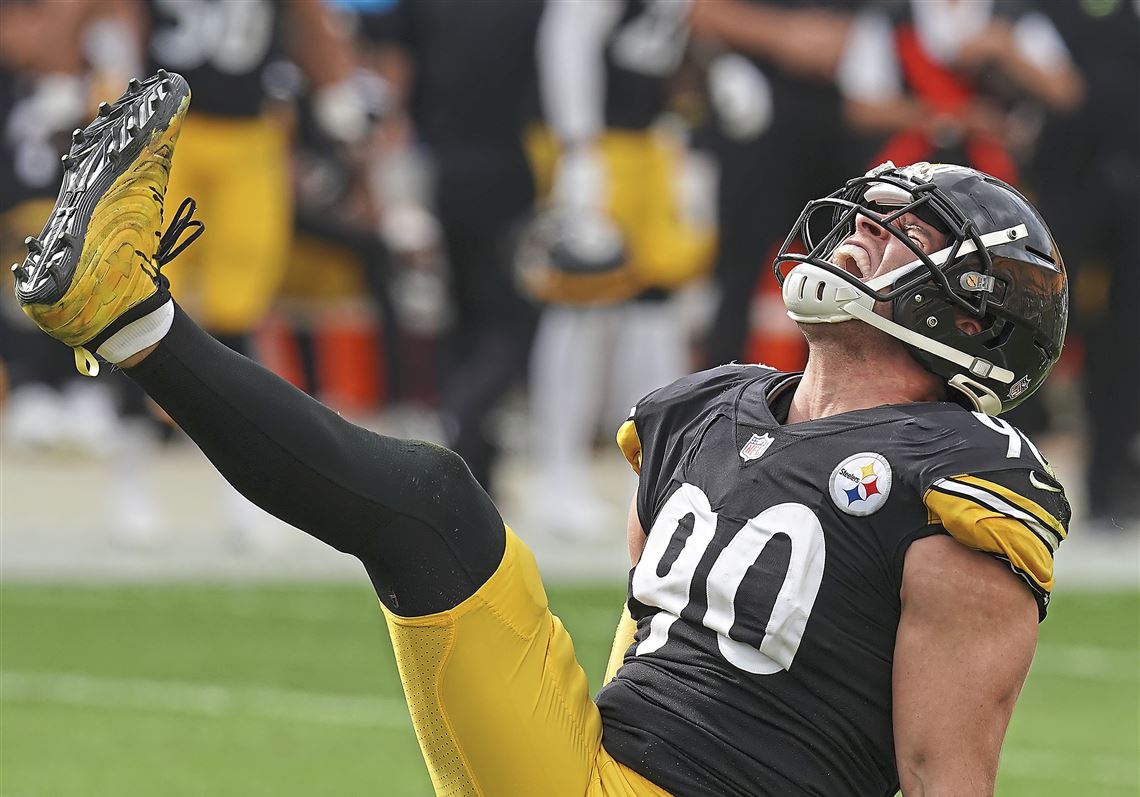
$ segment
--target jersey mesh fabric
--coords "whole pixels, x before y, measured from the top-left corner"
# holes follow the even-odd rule
[[[421,749],[432,752],[429,770],[436,794],[442,797],[479,797],[481,793],[474,783],[469,766],[455,739],[446,717],[440,710],[439,679],[454,642],[455,634],[453,626],[424,626],[402,627],[397,631],[389,621],[393,646],[413,724]]]

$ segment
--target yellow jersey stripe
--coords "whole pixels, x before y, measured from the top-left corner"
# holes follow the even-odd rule
[[[1035,502],[1015,491],[998,483],[968,475],[959,475],[951,478],[955,481],[972,485],[995,494],[1032,516],[1040,523],[1050,529],[1059,536],[1062,540],[1066,538],[1067,532],[1063,524],[1048,511]]]
[[[924,502],[935,522],[939,523],[958,541],[970,548],[998,555],[1007,560],[1020,573],[1029,579],[1032,585],[1047,594],[1054,586],[1053,558],[1050,546],[1022,522],[977,501],[973,497],[943,490],[936,485],[925,492]]]
[[[622,424],[617,433],[616,437],[617,443],[622,452],[636,474],[640,475],[641,463],[641,445],[634,421],[632,418]]]
[[[968,498],[989,509],[1020,522],[1055,553],[1062,540],[1054,531],[1038,522],[1036,518],[1022,511],[999,496],[977,487],[950,479],[942,479],[935,482],[934,487],[945,493],[951,493]]]

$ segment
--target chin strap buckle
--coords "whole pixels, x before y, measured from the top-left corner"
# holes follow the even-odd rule
[[[967,369],[973,374],[982,378],[988,378],[993,371],[995,366],[988,361],[976,357]]]

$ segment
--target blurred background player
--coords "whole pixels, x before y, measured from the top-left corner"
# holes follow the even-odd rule
[[[354,51],[325,2],[250,0],[148,0],[120,0],[120,14],[136,28],[148,74],[161,67],[179,71],[193,84],[195,101],[183,129],[179,160],[171,175],[171,197],[194,197],[199,204],[198,216],[210,230],[209,242],[189,255],[169,278],[212,335],[239,353],[256,356],[250,343],[277,295],[285,273],[292,235],[293,189],[290,179],[289,117],[276,94],[271,66],[288,57],[296,62],[311,89],[313,115],[322,133],[338,142],[356,142],[368,132],[367,108],[353,82]],[[222,520],[233,544],[241,548],[266,542],[261,514],[227,485],[222,485]],[[147,491],[129,490],[138,506],[124,508],[125,517],[136,517],[137,537],[147,538],[145,519],[157,514],[154,506],[144,506]],[[146,473],[145,450],[122,461],[131,471],[118,480],[126,484]]]
[[[89,116],[102,78],[119,84],[140,69],[137,62],[123,61],[114,44],[116,33],[105,2],[60,4],[47,2],[1,2],[0,7],[0,252],[6,264],[18,259],[28,221],[51,211],[51,194],[61,177],[60,158],[70,144],[71,132]],[[62,447],[88,454],[106,454],[118,430],[113,391],[107,383],[98,384],[77,375],[66,351],[39,340],[9,297],[0,298],[0,354],[8,387],[3,416],[5,442],[11,446],[39,449]],[[59,42],[59,46],[43,47],[47,40]]]
[[[839,76],[846,113],[857,131],[886,137],[881,149],[868,160],[872,164],[890,160],[903,164],[924,160],[971,165],[1015,185],[1019,182],[1018,159],[1024,160],[1025,146],[1034,134],[1024,132],[1025,124],[1040,129],[1040,107],[1070,111],[1080,101],[1082,85],[1063,40],[1047,16],[1033,6],[1018,0],[997,0],[983,3],[960,0],[895,0],[869,4],[856,19],[840,63]]]
[[[718,246],[715,269],[716,307],[706,339],[704,361],[708,368],[734,361],[760,361],[789,370],[802,367],[806,351],[800,332],[785,314],[778,287],[768,265],[796,215],[810,198],[823,195],[857,169],[858,151],[843,122],[833,76],[849,29],[852,3],[823,0],[782,0],[778,2],[753,2],[749,0],[698,0],[693,4],[692,23],[695,37],[709,53],[708,82],[714,117],[714,148],[719,166],[718,211]],[[752,336],[753,307],[759,295],[758,325],[761,335]]]
[[[491,491],[501,435],[494,425],[494,409],[524,374],[536,317],[535,308],[519,294],[512,276],[512,242],[517,228],[534,203],[534,188],[521,137],[533,95],[535,33],[542,5],[528,0],[498,0],[492,3],[468,3],[445,0],[400,0],[396,2],[357,4],[370,42],[384,50],[379,56],[382,72],[405,102],[411,128],[405,134],[423,148],[432,173],[425,201],[438,222],[448,269],[450,300],[454,316],[439,361],[438,397],[442,442],[461,455],[480,484]],[[405,204],[401,217],[406,229],[390,231],[393,245],[420,226],[430,238],[430,219]]]
[[[396,109],[389,86],[373,65],[359,17],[367,7],[365,3],[346,4],[329,0],[328,5],[343,36],[350,40],[351,71],[340,87],[352,105],[351,129],[339,131],[328,120],[329,108],[322,109],[322,87],[313,84],[293,60],[277,59],[264,70],[268,91],[278,98],[291,100],[290,172],[293,203],[293,231],[284,277],[269,329],[258,338],[267,362],[303,388],[340,411],[359,416],[374,411],[381,401],[398,400],[402,394],[402,346],[391,295],[391,258],[381,236],[381,202],[373,176],[383,155],[384,130]]]
[[[266,66],[287,54],[296,60],[313,87],[313,112],[321,128],[335,140],[358,140],[366,133],[366,114],[350,83],[354,51],[324,3],[301,2],[274,3],[267,0],[153,0],[143,5],[148,71],[163,67],[179,71],[194,85],[194,107],[186,121],[179,162],[172,172],[171,196],[194,196],[202,209],[197,212],[210,231],[210,243],[201,247],[171,279],[177,290],[202,318],[205,328],[237,352],[249,353],[249,337],[266,315],[282,280],[291,234],[291,192],[286,128],[279,113],[275,115],[267,85]]]
[[[520,248],[521,277],[532,295],[545,303],[532,356],[530,390],[534,507],[544,527],[570,536],[602,533],[605,512],[589,479],[589,464],[600,422],[613,429],[629,403],[653,387],[671,381],[689,370],[688,343],[669,292],[707,270],[714,245],[711,229],[696,226],[682,217],[677,179],[685,142],[669,140],[653,127],[667,107],[670,80],[682,65],[688,42],[689,3],[672,0],[610,0],[590,3],[551,0],[544,11],[538,42],[542,105],[548,130],[531,138],[531,151],[539,183],[550,187],[543,208]]]
[[[1074,328],[1083,337],[1084,367],[1081,390],[1087,427],[1087,464],[1085,475],[1091,529],[1113,533],[1140,526],[1140,360],[1140,315],[1135,311],[1140,294],[1140,106],[1140,82],[1140,4],[1123,0],[1100,2],[1042,3],[1041,7],[1062,34],[1074,61],[1085,77],[1083,99],[1074,113],[1050,115],[1035,153],[1032,175],[1039,193],[1039,205],[1051,220],[1057,238],[1066,251],[1073,281]]]

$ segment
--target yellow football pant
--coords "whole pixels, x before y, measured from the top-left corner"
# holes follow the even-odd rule
[[[574,304],[626,300],[649,288],[672,289],[684,285],[707,271],[711,265],[716,243],[714,230],[696,225],[683,217],[678,199],[679,152],[652,131],[609,130],[600,136],[596,144],[606,168],[606,211],[624,236],[629,258],[624,268],[601,274],[551,275],[542,287],[534,286],[539,299]],[[559,144],[547,128],[533,128],[527,132],[525,142],[540,201],[549,195],[559,154]]]
[[[498,569],[476,593],[453,609],[429,616],[407,618],[385,613],[411,716],[437,795],[453,797],[670,797],[664,791],[615,760],[601,747],[601,716],[588,691],[587,677],[576,659],[571,639],[559,619],[551,614],[533,555],[508,528],[506,550]]]
[[[284,275],[292,227],[292,207],[285,134],[280,121],[268,116],[251,119],[227,119],[191,114],[184,121],[167,191],[166,214],[168,220],[184,197],[194,197],[198,204],[196,216],[206,224],[206,234],[180,256],[165,273],[171,280],[174,295],[208,331],[220,334],[243,334],[252,331],[264,317],[278,291]]]

